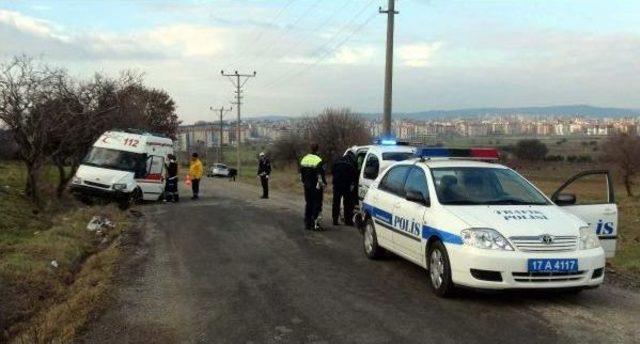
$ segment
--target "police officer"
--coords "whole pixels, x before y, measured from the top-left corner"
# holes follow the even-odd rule
[[[262,185],[263,193],[261,198],[265,199],[269,199],[268,193],[269,195],[269,186],[268,186],[271,169],[270,160],[263,151],[259,155],[259,163],[257,175],[259,176]]]
[[[339,225],[340,206],[341,200],[344,207],[344,218],[346,226],[353,226],[353,211],[355,206],[353,196],[354,191],[357,185],[357,170],[354,152],[348,151],[345,155],[338,159],[332,166],[333,182],[333,198],[332,209],[333,225]]]
[[[323,194],[323,188],[327,185],[325,175],[324,164],[322,160],[317,154],[319,148],[317,144],[313,143],[310,147],[310,153],[303,157],[300,163],[300,168],[301,180],[303,184],[306,205],[305,206],[305,229],[310,230],[320,230],[320,215],[322,210]]]
[[[166,165],[167,172],[167,176],[165,188],[165,200],[169,202],[179,202],[178,185],[178,167],[175,156],[169,153],[167,157],[169,162]]]

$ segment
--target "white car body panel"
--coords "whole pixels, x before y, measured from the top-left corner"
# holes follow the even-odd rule
[[[409,201],[378,187],[385,173],[381,173],[365,195],[361,209],[363,218],[372,218],[379,245],[392,252],[427,269],[426,258],[427,246],[431,238],[441,240],[449,253],[453,284],[477,288],[496,289],[594,287],[602,283],[604,279],[605,253],[602,247],[583,250],[579,249],[580,228],[590,225],[590,218],[599,218],[603,208],[612,209],[611,204],[580,208],[580,212],[570,211],[551,202],[547,205],[443,205],[439,203],[430,167],[466,167],[508,168],[500,165],[474,161],[444,159],[422,162],[415,160],[397,163],[397,165],[410,165],[420,168],[425,172],[430,200],[429,206]],[[465,245],[461,236],[461,231],[468,228],[491,228],[503,235],[514,248],[513,252],[483,249]],[[577,259],[579,271],[569,277],[560,275],[548,277],[541,281],[542,277],[528,275],[528,260],[537,258],[560,259]],[[575,247],[564,249],[529,249],[528,243],[522,244],[523,237],[540,237],[544,235],[560,237],[559,242],[565,237],[575,237]],[[476,278],[470,273],[471,269],[499,271],[503,281],[489,281]],[[601,271],[601,276],[592,278],[593,274]]]

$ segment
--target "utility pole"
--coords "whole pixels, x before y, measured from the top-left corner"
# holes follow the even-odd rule
[[[241,156],[240,152],[241,134],[241,98],[242,88],[247,81],[251,78],[256,76],[256,70],[251,74],[241,74],[236,71],[230,74],[225,74],[223,69],[220,75],[228,77],[236,88],[236,102],[232,103],[236,105],[237,113],[237,130],[236,134],[237,154],[237,169],[238,177],[240,174]],[[244,81],[241,79],[244,78]]]
[[[383,121],[383,135],[387,136],[391,136],[392,95],[392,85],[393,63],[393,51],[394,29],[394,16],[400,12],[395,11],[395,0],[388,0],[388,9],[384,10],[380,7],[378,12],[387,14],[387,25],[386,48],[385,80],[384,89]]]
[[[219,153],[218,158],[220,163],[224,162],[223,161],[223,112],[227,112],[232,110],[232,107],[225,109],[223,105],[222,107],[218,108],[209,107],[211,111],[218,111],[219,113],[220,136],[219,139]]]

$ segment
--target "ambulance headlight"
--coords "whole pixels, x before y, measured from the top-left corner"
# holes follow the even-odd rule
[[[471,228],[463,230],[461,233],[464,244],[470,246],[483,249],[498,250],[513,251],[514,249],[504,237],[494,229],[486,228]]]
[[[600,247],[600,243],[597,235],[594,230],[589,227],[580,227],[580,235],[579,246],[581,250],[591,249]]]
[[[72,179],[72,184],[82,184],[82,179],[76,176],[75,175]]]
[[[127,185],[122,183],[115,183],[117,184],[113,184],[113,189],[119,191],[125,190],[127,187]]]

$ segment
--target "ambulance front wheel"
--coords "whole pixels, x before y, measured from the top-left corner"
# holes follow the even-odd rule
[[[432,243],[429,248],[427,255],[428,272],[429,276],[430,286],[432,290],[437,296],[444,297],[448,297],[453,295],[455,291],[455,286],[452,281],[451,276],[451,269],[447,251],[443,243],[439,240]]]
[[[373,220],[369,218],[365,221],[365,226],[363,236],[363,242],[365,255],[370,259],[377,259],[381,258],[384,254],[384,249],[378,245],[377,238],[375,231]]]
[[[129,209],[132,206],[141,202],[142,198],[142,191],[139,189],[141,188],[137,188],[132,191],[130,195],[121,201],[119,205],[120,209],[125,210]]]

